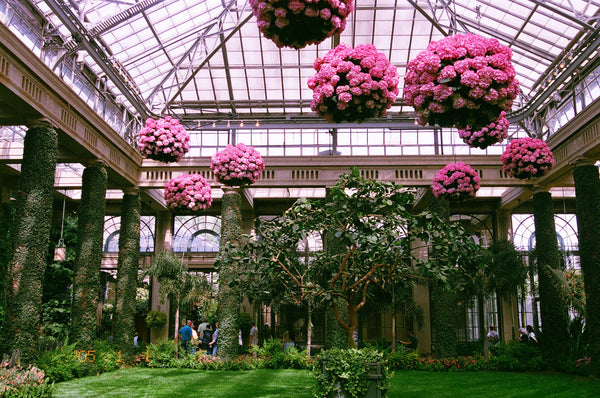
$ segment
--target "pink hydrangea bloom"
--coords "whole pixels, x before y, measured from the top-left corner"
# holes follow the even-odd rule
[[[525,137],[512,140],[507,146],[504,152],[501,156],[501,160],[503,164],[503,170],[509,175],[519,179],[525,179],[543,176],[555,163],[552,151],[545,142],[540,139]]]
[[[509,111],[519,92],[519,86],[514,68],[511,63],[512,52],[509,48],[500,44],[497,39],[488,39],[472,34],[460,34],[429,43],[428,48],[408,63],[404,88],[404,98],[406,103],[414,107],[422,123],[462,129],[472,128],[477,131],[498,120],[501,111]],[[431,102],[441,103],[445,111],[441,113],[432,111]],[[435,88],[443,84],[452,89],[452,95],[447,95],[447,90],[441,91]],[[439,104],[434,104],[433,109],[439,110]],[[417,100],[418,92],[423,96]]]
[[[170,180],[165,187],[164,198],[168,207],[180,211],[189,211],[194,212],[207,209],[212,203],[212,191],[210,186],[204,178],[197,174],[181,175]]]
[[[247,185],[253,183],[260,178],[261,171],[265,168],[265,163],[259,152],[255,150],[252,146],[248,146],[242,143],[240,143],[235,146],[229,144],[226,148],[212,156],[211,161],[211,169],[217,180],[224,185],[233,186]]]
[[[435,175],[432,185],[432,189],[434,196],[438,198],[455,199],[464,199],[475,196],[480,187],[480,178],[475,170],[470,166],[462,162],[448,164]]]
[[[347,17],[353,9],[353,0],[250,0],[249,2],[257,22],[258,27],[265,37],[270,39],[279,47],[288,47],[299,49],[312,44],[318,44],[327,38],[340,33],[345,29]]]
[[[472,147],[484,149],[491,145],[504,141],[508,136],[509,121],[506,117],[506,112],[502,111],[499,119],[478,130],[473,129],[468,126],[464,129],[459,129],[458,131],[460,138],[462,138],[465,143]]]
[[[399,80],[396,69],[382,53],[378,52],[374,45],[360,45],[353,49],[345,44],[341,44],[331,50],[322,58],[318,58],[314,63],[316,74],[308,80],[308,85],[313,91],[312,109],[329,121],[340,122],[344,121],[353,122],[361,122],[373,117],[383,116],[394,102],[399,91],[398,86]],[[447,94],[440,91],[439,95],[443,96]],[[343,85],[339,82],[348,82]]]
[[[178,120],[166,115],[165,118],[156,120],[149,117],[145,123],[145,127],[140,130],[138,138],[138,149],[144,157],[164,162],[166,163],[179,161],[189,150],[189,143],[190,137]]]

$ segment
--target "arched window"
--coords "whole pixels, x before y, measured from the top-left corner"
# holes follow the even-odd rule
[[[117,253],[119,250],[118,242],[120,233],[121,221],[121,216],[105,216],[104,227],[103,248],[103,252],[108,253]],[[140,252],[154,252],[155,234],[155,216],[140,216]]]
[[[174,228],[173,252],[218,252],[220,244],[221,218],[212,216],[175,216]]]

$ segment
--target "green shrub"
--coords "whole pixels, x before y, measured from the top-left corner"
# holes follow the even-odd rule
[[[410,351],[402,349],[398,350],[387,355],[387,361],[390,369],[395,370],[415,370],[420,369],[421,365],[421,359],[418,353],[414,351]]]
[[[9,368],[6,363],[2,363],[2,368],[0,368],[0,396],[12,398],[23,397],[23,398],[52,397],[53,385],[49,383],[44,371],[35,367],[30,366],[26,369],[17,366]]]
[[[345,391],[350,397],[356,398],[365,396],[373,380],[369,376],[372,371],[374,364],[379,364],[380,378],[377,387],[381,389],[382,396],[385,396],[389,381],[388,369],[384,362],[381,361],[381,354],[375,350],[369,349],[331,349],[323,352],[318,356],[313,369],[313,374],[317,381],[313,395],[316,397],[328,397],[332,394],[336,394],[341,390]]]
[[[176,354],[173,340],[160,340],[155,343],[151,343],[148,347],[148,366],[154,368],[162,368],[177,367],[175,360]]]
[[[536,344],[524,344],[517,341],[508,343],[500,344],[496,355],[489,358],[490,368],[497,370],[510,371],[535,371],[545,369],[544,360],[543,362],[539,348]]]
[[[51,382],[69,381],[76,377],[79,377],[79,371],[80,363],[78,359],[74,354],[75,344],[71,344],[58,348],[54,350],[45,352],[38,361],[38,365],[43,369],[46,375]]]
[[[147,315],[146,316],[146,323],[148,327],[160,327],[164,326],[167,322],[167,314],[161,311],[149,311]]]
[[[96,341],[94,345],[95,353],[95,363],[97,368],[100,373],[109,372],[120,368],[120,358],[118,352],[113,348],[109,342],[105,341]]]

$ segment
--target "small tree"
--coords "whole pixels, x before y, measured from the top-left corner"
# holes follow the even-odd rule
[[[162,301],[169,297],[174,302],[176,307],[174,331],[175,339],[175,346],[177,352],[177,340],[179,325],[180,306],[207,300],[210,295],[211,287],[210,283],[200,275],[190,274],[187,267],[180,258],[170,251],[160,251],[156,257],[148,270],[148,274],[156,279],[160,285],[159,288],[159,295]]]
[[[418,239],[427,242],[434,233],[447,241],[444,250],[459,253],[464,241],[460,227],[453,224],[433,222],[437,218],[429,212],[414,216],[412,209],[414,197],[413,192],[394,183],[363,179],[355,168],[351,174],[343,175],[332,188],[327,200],[314,200],[300,199],[279,218],[264,222],[257,228],[258,239],[246,241],[238,250],[232,246],[220,260],[221,264],[233,263],[246,272],[242,279],[256,291],[264,291],[265,287],[277,287],[277,291],[296,303],[304,302],[311,298],[325,301],[333,310],[337,321],[346,331],[348,346],[354,346],[354,333],[358,325],[358,311],[366,304],[370,286],[379,286],[385,289],[392,281],[414,279],[420,277],[434,277],[443,281],[450,267],[443,265],[435,267],[426,260],[418,260],[413,255],[412,242]],[[344,250],[329,252],[326,246],[305,256],[299,249],[299,243],[315,233],[334,238]],[[335,299],[340,299],[347,304],[347,321],[343,320]]]

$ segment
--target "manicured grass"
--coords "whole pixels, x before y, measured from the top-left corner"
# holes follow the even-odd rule
[[[104,374],[98,377],[88,377],[55,385],[55,397],[141,397],[156,398],[161,397],[204,396],[213,398],[310,398],[314,381],[309,371],[288,370],[220,371],[202,371],[182,369],[162,369],[132,368]],[[399,371],[394,374],[388,396],[392,398],[427,397],[517,397],[600,397],[600,380],[554,373],[520,373],[498,372],[451,373],[408,371]]]

